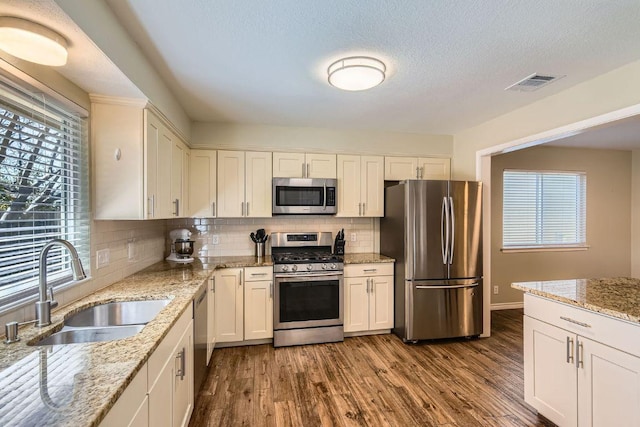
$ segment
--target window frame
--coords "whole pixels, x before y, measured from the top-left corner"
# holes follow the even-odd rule
[[[587,171],[565,170],[543,170],[507,168],[503,170],[502,177],[502,226],[501,252],[506,253],[533,252],[553,252],[576,251],[583,251],[587,250],[591,247],[587,242]],[[583,212],[581,217],[577,220],[575,225],[578,230],[581,224],[583,231],[576,230],[576,234],[581,234],[585,237],[583,242],[558,243],[516,244],[509,245],[505,243],[505,174],[509,172],[535,174],[537,178],[545,174],[552,175],[569,175],[581,178],[582,185],[581,192],[582,193],[581,200],[576,199],[576,209],[580,208]],[[536,187],[536,205],[539,205],[540,194]],[[541,234],[544,232],[538,229],[535,234]],[[536,209],[543,209],[541,206]],[[541,215],[537,210],[537,215]]]
[[[60,223],[67,222],[66,228],[82,228],[79,239],[82,243],[78,251],[89,281],[91,270],[90,260],[91,244],[91,201],[89,177],[90,173],[89,150],[88,115],[87,110],[36,80],[23,73],[13,73],[13,70],[0,69],[0,86],[7,106],[14,106],[15,110],[41,109],[47,105],[53,109],[63,111],[70,116],[75,116],[79,128],[73,133],[77,141],[70,140],[68,144],[61,145],[64,150],[71,150],[72,144],[77,144],[79,155],[73,158],[78,160],[78,177],[79,188],[77,197],[66,196],[62,202],[66,206],[83,205],[80,214],[74,209],[63,209],[59,223],[53,227],[60,229]],[[34,277],[21,285],[10,288],[0,287],[0,314],[11,311],[37,300],[38,296],[38,277],[36,273]],[[71,273],[67,267],[57,271],[50,271],[47,278],[50,286],[59,291],[81,284],[86,281],[73,281]],[[31,99],[42,99],[42,105],[34,101],[30,102],[24,94],[30,95]],[[64,218],[70,211],[75,217],[73,221]],[[63,251],[62,265],[69,266],[63,259],[68,259],[68,255]],[[59,235],[50,238],[66,237],[66,233],[59,231]],[[37,242],[31,247],[35,248],[41,246]],[[56,255],[53,250],[49,259]],[[65,170],[69,169],[71,174],[71,169],[65,166]]]

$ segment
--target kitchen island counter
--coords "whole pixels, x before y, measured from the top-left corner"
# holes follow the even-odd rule
[[[617,278],[579,279],[548,281],[524,282],[512,283],[512,287],[529,293],[621,319],[640,324],[640,279],[619,277]]]

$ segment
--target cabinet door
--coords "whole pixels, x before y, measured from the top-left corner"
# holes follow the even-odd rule
[[[362,212],[362,208],[360,196],[361,192],[361,160],[360,156],[350,155],[337,155],[337,195],[338,197],[337,216],[352,217],[360,216]]]
[[[145,396],[144,400],[138,409],[135,415],[127,427],[146,427],[150,426],[149,421],[149,411],[148,396]]]
[[[244,340],[271,338],[273,337],[273,281],[246,281],[244,285]]]
[[[307,178],[336,178],[336,155],[332,154],[325,154],[307,153],[305,156],[307,167]]]
[[[245,171],[244,152],[232,151],[218,151],[218,177],[217,181],[218,187],[218,217],[240,217],[244,216],[245,204]]]
[[[157,213],[157,208],[158,168],[161,131],[161,124],[157,118],[149,112],[145,110],[145,163],[144,167],[145,171],[145,208],[146,218],[151,219],[158,218]]]
[[[173,358],[169,358],[155,381],[149,388],[148,399],[149,397],[149,426],[171,426],[173,418],[173,386],[175,374],[174,368],[175,368]]]
[[[374,276],[369,279],[370,283],[369,302],[369,330],[389,329],[393,328],[394,322],[394,276]]]
[[[216,339],[215,306],[215,275],[209,278],[208,306],[207,321],[207,365],[209,365],[215,344]]]
[[[172,135],[164,125],[161,128],[161,132],[159,142],[158,157],[157,181],[155,218],[169,218],[173,217],[173,204],[171,198],[171,183],[172,177],[170,172],[171,168],[173,148],[174,141]]]
[[[384,158],[380,156],[362,156],[361,160],[360,199],[362,203],[362,216],[371,217],[382,217],[384,214]]]
[[[418,173],[418,163],[417,158],[411,157],[385,157],[385,167],[384,179],[387,180],[397,181],[409,179],[417,179]]]
[[[450,158],[419,158],[418,161],[420,169],[420,178],[423,179],[450,180]]]
[[[525,401],[536,409],[547,418],[560,426],[577,426],[577,372],[575,362],[576,335],[524,315],[524,367]]]
[[[193,322],[190,322],[183,335],[175,351],[175,374],[173,378],[173,427],[184,427],[188,426],[193,407],[194,398],[193,393],[193,326]]]
[[[271,153],[263,152],[245,152],[246,165],[245,210],[245,216],[250,217],[272,217],[272,157]]]
[[[344,279],[345,304],[344,317],[344,332],[355,332],[368,330],[369,321],[368,317],[369,315],[368,294],[367,290],[368,286],[367,282],[368,278],[364,277],[353,277]]]
[[[216,217],[216,184],[217,178],[216,174],[217,166],[217,160],[216,151],[212,150],[191,150],[190,180],[190,198],[191,216],[198,217]]]
[[[306,166],[304,153],[281,153],[273,152],[273,177],[287,177],[298,178],[303,177],[303,173],[307,173],[302,169]]]
[[[578,361],[578,420],[580,426],[640,426],[640,358],[591,340],[578,336],[578,350],[576,354]]]
[[[181,142],[174,137],[172,147],[171,170],[171,177],[170,196],[172,207],[172,217],[178,217],[183,216],[184,202],[182,195],[184,167],[183,166],[186,148],[181,143]]]
[[[244,302],[242,280],[241,282],[242,269],[236,268],[234,269],[223,269],[215,272],[215,283],[216,287],[215,308],[216,338],[216,342],[235,342],[243,340],[243,308]]]

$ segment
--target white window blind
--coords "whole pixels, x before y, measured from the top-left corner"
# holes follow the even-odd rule
[[[586,246],[586,174],[582,172],[574,172],[505,170],[503,174],[503,248],[523,248],[575,246]]]
[[[87,138],[84,119],[47,99],[46,95],[31,93],[18,85],[0,80],[0,306],[37,293],[38,267],[39,252],[46,242],[55,238],[67,239],[76,247],[87,272],[89,268],[89,218]],[[63,283],[71,279],[68,252],[56,247],[49,252],[47,269],[50,282]]]

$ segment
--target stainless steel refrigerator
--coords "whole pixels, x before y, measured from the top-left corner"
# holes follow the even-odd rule
[[[396,259],[395,276],[395,322],[393,332],[405,341],[476,336],[482,333],[482,193],[481,182],[460,181],[408,180],[385,189],[385,214],[380,223],[380,252]]]

